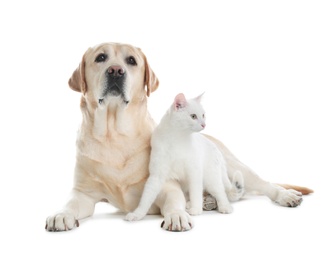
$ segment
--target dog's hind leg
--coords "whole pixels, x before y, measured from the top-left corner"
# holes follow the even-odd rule
[[[246,192],[257,192],[265,195],[275,202],[282,206],[291,207],[295,207],[300,205],[302,201],[302,193],[297,190],[290,189],[286,189],[276,184],[266,181],[262,179],[248,168],[246,166],[242,165],[243,170],[239,170],[243,173],[245,188]]]
[[[226,161],[227,170],[229,179],[233,179],[233,175],[234,175],[236,171],[241,171],[244,182],[244,186],[245,192],[254,192],[259,193],[265,195],[275,202],[282,206],[291,207],[295,207],[301,204],[302,200],[302,191],[305,195],[313,191],[303,187],[288,185],[279,185],[266,181],[261,178],[248,167],[239,161],[220,141],[210,136],[204,135],[209,139],[215,143],[222,153]]]

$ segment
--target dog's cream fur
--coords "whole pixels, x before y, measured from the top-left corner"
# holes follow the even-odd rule
[[[145,56],[141,50],[130,45],[111,43],[104,43],[88,49],[84,55],[82,61],[69,80],[69,86],[74,90],[82,93],[81,102],[81,109],[83,118],[77,140],[77,153],[74,185],[71,198],[60,212],[47,218],[46,229],[50,231],[60,231],[69,230],[80,223],[77,221],[93,214],[96,202],[107,201],[124,212],[133,211],[138,205],[148,174],[148,169],[150,150],[150,137],[155,125],[147,110],[147,97],[158,88],[159,82],[156,76],[150,67]],[[291,186],[286,186],[289,190],[277,185],[264,181],[243,164],[236,159],[222,143],[212,137],[206,136],[216,144],[226,159],[229,176],[237,170],[242,172],[246,191],[254,191],[264,194],[274,201],[283,206],[298,206],[301,202],[301,191],[306,194],[311,191],[306,188]],[[166,230],[189,230],[193,225],[191,218],[185,211],[186,199],[178,183],[170,180],[164,187],[151,209],[150,214],[161,214],[165,217],[162,226]],[[99,101],[105,79],[105,73],[108,68],[116,65],[122,67],[127,75],[123,96],[114,96],[110,95],[104,98],[103,103]],[[102,53],[107,54],[109,58],[104,62],[96,63],[96,56]],[[134,57],[137,63],[134,67],[125,61],[130,56]]]

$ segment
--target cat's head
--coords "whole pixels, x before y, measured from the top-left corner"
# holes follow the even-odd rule
[[[200,102],[202,97],[204,93],[201,95],[195,98],[187,100],[184,95],[185,94],[180,93],[175,97],[174,102],[172,106],[172,113],[174,117],[174,122],[180,129],[189,130],[192,132],[198,132],[203,130],[206,126],[205,121],[205,112]]]

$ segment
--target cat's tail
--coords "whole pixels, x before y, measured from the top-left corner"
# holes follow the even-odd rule
[[[240,199],[244,194],[245,192],[244,185],[244,181],[242,173],[238,170],[234,173],[231,184],[232,186],[230,190],[228,191],[226,191],[229,201],[236,201]]]

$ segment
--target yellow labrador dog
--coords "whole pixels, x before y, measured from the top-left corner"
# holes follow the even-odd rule
[[[104,43],[88,49],[83,56],[82,61],[69,80],[70,88],[81,93],[81,109],[83,118],[77,141],[77,154],[75,172],[75,179],[71,198],[60,212],[47,218],[46,223],[46,231],[63,231],[70,230],[79,224],[78,220],[91,216],[94,212],[95,203],[103,201],[110,203],[124,212],[131,212],[137,207],[147,178],[150,153],[150,138],[155,125],[147,110],[147,97],[158,88],[159,82],[156,76],[150,67],[145,56],[141,50],[130,45],[114,43]],[[282,206],[298,206],[302,200],[302,193],[306,194],[312,191],[302,187],[285,185],[278,186],[263,180],[235,158],[224,146],[221,142],[211,137],[207,136],[218,146],[226,159],[229,176],[237,170],[242,172],[244,180],[244,190],[249,191],[256,191],[265,195]],[[151,209],[149,214],[163,214],[162,228],[173,231],[180,231],[192,229],[193,221],[186,211],[186,198],[177,182],[171,181],[166,183]]]

